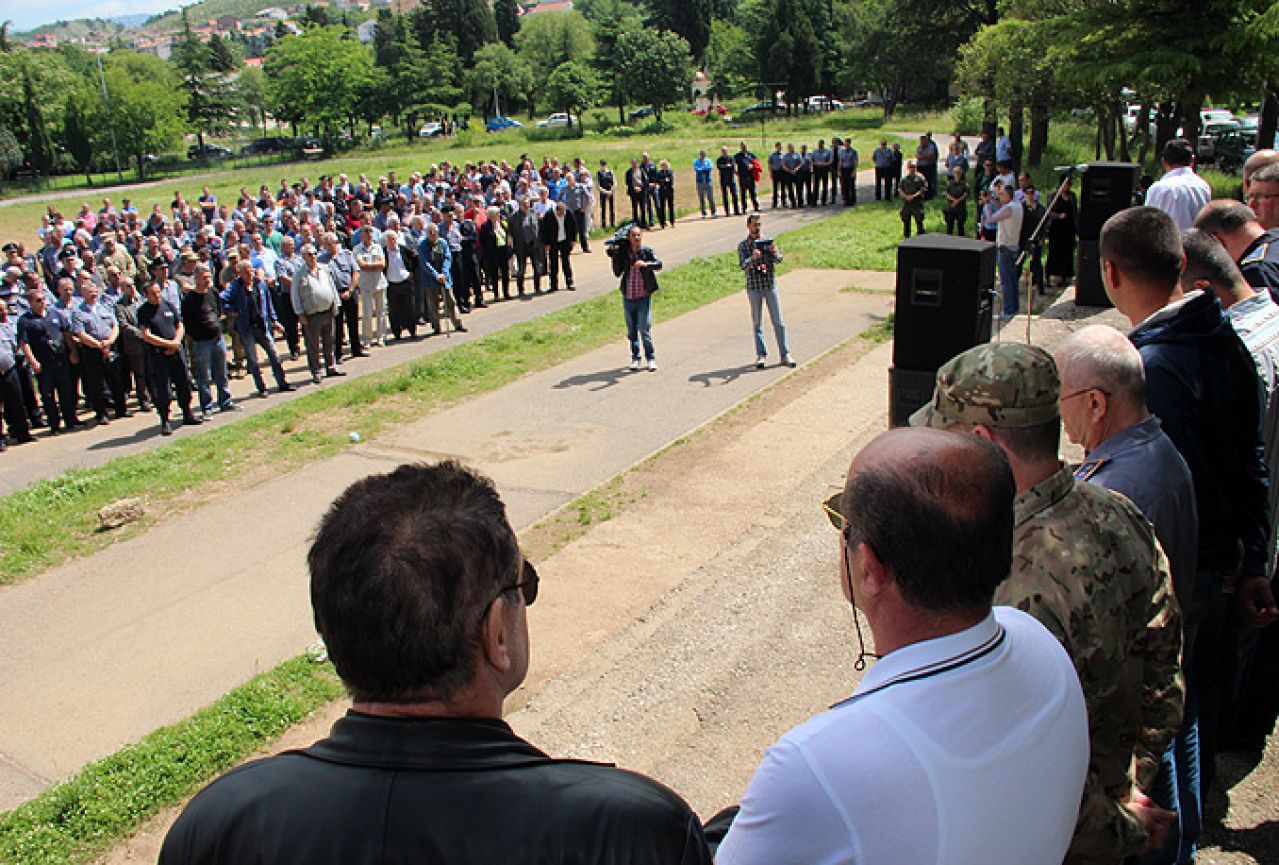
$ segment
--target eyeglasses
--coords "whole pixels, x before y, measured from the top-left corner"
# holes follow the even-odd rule
[[[843,491],[833,494],[822,502],[822,507],[832,526],[842,533],[846,533],[849,526],[848,521],[839,509],[840,501]]]
[[[481,616],[482,620],[492,603],[504,595],[516,590],[520,590],[525,607],[533,605],[538,595],[538,591],[540,578],[531,562],[523,558],[520,581],[502,587],[484,607]]]
[[[1100,387],[1094,386],[1082,388],[1067,395],[1059,396],[1059,403],[1063,403],[1068,400],[1091,391],[1097,391],[1109,398],[1111,393]]]
[[[1249,192],[1247,196],[1248,201],[1273,199],[1274,198],[1279,198],[1279,193],[1267,193]]]

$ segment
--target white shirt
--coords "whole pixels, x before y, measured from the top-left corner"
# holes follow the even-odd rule
[[[1212,187],[1189,167],[1179,167],[1169,171],[1148,190],[1145,203],[1164,211],[1173,219],[1179,229],[1183,231],[1193,228],[1195,219],[1199,212],[1212,198]]]
[[[997,225],[997,246],[1016,250],[1020,248],[1020,236],[1024,215],[1024,209],[1021,203],[1014,201],[1000,207],[991,218]]]
[[[1077,821],[1089,756],[1086,709],[1075,669],[1060,643],[1039,622],[1015,609],[1000,607],[976,626],[959,633],[906,646],[875,663],[850,699],[791,730],[768,751],[743,797],[741,811],[718,851],[717,865],[774,865],[778,863],[904,865],[1061,863]]]
[[[385,273],[389,283],[400,283],[409,279],[411,275],[405,265],[398,245],[393,248],[387,248],[386,257],[386,268]]]

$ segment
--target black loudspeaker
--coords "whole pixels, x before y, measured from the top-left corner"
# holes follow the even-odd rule
[[[1075,304],[1079,306],[1108,307],[1114,306],[1106,293],[1101,273],[1101,265],[1098,240],[1080,240],[1077,249],[1077,272]]]
[[[925,234],[902,241],[898,246],[893,364],[900,369],[933,372],[952,357],[975,345],[988,342],[991,336],[996,260],[996,248],[994,243],[942,234]]]
[[[1104,222],[1117,212],[1132,206],[1140,175],[1140,166],[1133,163],[1103,162],[1091,162],[1082,173],[1079,201],[1079,240],[1097,240]]]
[[[892,427],[907,426],[910,415],[930,401],[935,387],[936,371],[907,370],[894,367],[889,369],[890,385],[890,422]]]

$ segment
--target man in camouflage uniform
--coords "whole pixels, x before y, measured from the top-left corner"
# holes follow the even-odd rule
[[[1059,378],[1051,356],[1040,348],[1011,343],[978,346],[955,357],[940,369],[932,401],[911,418],[911,423],[967,432],[995,441],[1009,459],[1017,484],[1012,572],[996,593],[995,604],[1015,606],[1035,616],[1060,640],[1075,663],[1088,707],[1091,757],[1079,819],[1066,861],[1072,865],[1118,863],[1160,841],[1174,815],[1154,805],[1144,791],[1151,788],[1162,754],[1181,722],[1184,690],[1180,666],[1181,638],[1180,616],[1166,560],[1149,523],[1129,501],[1105,489],[1078,481],[1058,458],[1060,430],[1058,402]]]

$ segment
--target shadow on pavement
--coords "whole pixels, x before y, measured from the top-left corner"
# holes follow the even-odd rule
[[[96,451],[101,450],[106,450],[134,444],[159,437],[160,430],[158,418],[155,423],[133,433],[95,442],[86,446],[86,450]],[[179,427],[181,423],[174,423],[175,430]]]
[[[590,389],[596,392],[619,384],[622,379],[641,374],[624,367],[567,377],[554,385],[555,389],[566,389],[572,387],[588,385],[599,385]]]
[[[739,366],[698,373],[688,377],[690,382],[700,383],[705,387],[728,384],[736,380],[745,374],[755,371],[755,364],[746,364]]]

